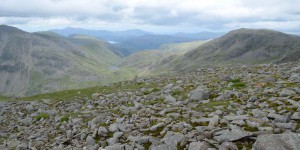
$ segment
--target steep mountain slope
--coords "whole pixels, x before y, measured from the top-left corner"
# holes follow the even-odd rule
[[[272,63],[293,61],[299,59],[295,55],[296,53],[299,57],[300,45],[300,38],[296,36],[283,33],[275,31],[262,29],[258,30],[244,29],[239,29],[230,32],[223,36],[219,38],[212,40],[189,52],[179,59],[176,65],[170,63],[169,67],[173,66],[172,67],[177,70],[192,70],[198,67],[203,66],[217,66],[226,65],[249,64]]]
[[[107,71],[110,67],[118,65],[122,58],[115,54],[110,48],[108,43],[102,41],[80,38],[69,39],[52,33],[37,33],[33,34],[25,32],[16,28],[2,25],[0,27],[0,93],[3,95],[30,95],[38,93],[71,88],[75,88],[91,86],[95,85],[102,81],[108,81],[114,77],[112,72]]]

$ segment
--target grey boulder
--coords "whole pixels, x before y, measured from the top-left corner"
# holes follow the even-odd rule
[[[271,134],[259,135],[257,138],[257,139],[252,148],[254,150],[299,150],[300,148],[300,138],[297,134],[293,133],[286,133],[282,134]]]

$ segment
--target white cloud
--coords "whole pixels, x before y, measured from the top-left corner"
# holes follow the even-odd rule
[[[300,11],[299,12],[300,0],[263,0],[193,0],[132,0],[128,1],[122,0],[82,0],[84,1],[73,0],[0,0],[0,24],[15,25],[19,27],[40,26],[52,28],[67,26],[88,27],[96,27],[115,26],[116,28],[129,27],[141,27],[148,26],[157,27],[164,26],[177,29],[181,26],[194,28],[216,30],[230,30],[239,27],[244,27],[267,28],[281,30],[292,30],[299,31]]]

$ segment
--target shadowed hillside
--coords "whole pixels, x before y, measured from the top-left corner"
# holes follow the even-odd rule
[[[110,71],[110,68],[119,64],[121,60],[121,56],[115,55],[113,47],[109,43],[95,39],[78,37],[70,38],[66,38],[50,32],[33,33],[28,33],[13,27],[2,25],[1,24],[0,29],[0,93],[7,95],[30,95],[43,92],[55,91],[64,89],[84,87],[107,83],[112,80],[117,81],[121,80],[120,73],[116,71]],[[126,74],[122,77],[126,78]]]

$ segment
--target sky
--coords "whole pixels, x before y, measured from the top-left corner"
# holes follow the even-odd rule
[[[290,33],[300,34],[300,0],[0,0],[0,24],[4,24],[14,26],[30,32],[69,27],[92,29],[117,30],[140,29],[157,33],[194,32],[208,31],[217,32],[226,32],[234,29],[243,28],[265,28]]]

